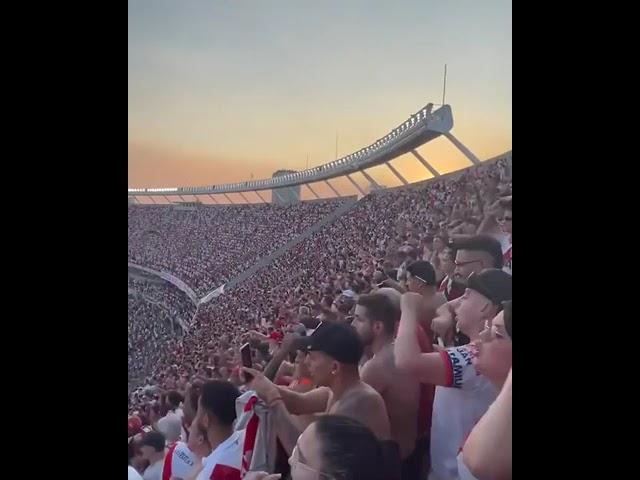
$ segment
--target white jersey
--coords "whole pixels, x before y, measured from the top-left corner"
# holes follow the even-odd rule
[[[128,466],[128,480],[143,480],[142,476],[131,466]]]
[[[182,442],[174,442],[169,448],[165,457],[162,476],[163,480],[168,480],[173,477],[181,479],[185,479],[191,475],[196,465],[196,456],[188,447],[186,443]]]
[[[142,476],[144,480],[162,480],[162,476],[163,464],[164,460],[160,460],[146,468]]]
[[[477,356],[478,350],[474,343],[465,346],[449,348],[441,352],[441,356],[449,372],[447,386],[436,386],[433,407],[431,435],[431,465],[432,473],[436,478],[451,479],[458,478],[458,466],[457,457],[466,437],[484,414],[497,396],[498,392],[495,386],[477,372],[473,364],[473,359]]]
[[[242,454],[245,434],[245,430],[240,430],[232,433],[230,437],[222,443],[208,456],[203,459],[203,468],[196,480],[241,480],[241,474]]]

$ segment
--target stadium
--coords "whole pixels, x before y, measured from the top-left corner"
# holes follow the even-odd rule
[[[373,95],[358,97],[364,75],[352,78],[345,59],[410,68],[416,56],[410,42],[395,45],[385,29],[402,34],[452,53],[434,34],[392,25],[392,10],[370,13],[371,33],[339,31],[341,23],[350,27],[360,15],[337,3],[339,13],[325,18],[321,45],[315,51],[311,23],[299,28],[298,6],[255,12],[242,5],[163,5],[157,10],[130,2],[130,134],[128,204],[128,424],[129,480],[511,480],[512,248],[512,157],[510,133],[510,84],[502,99],[508,97],[508,135],[502,137],[492,112],[485,111],[498,85],[483,85],[488,102],[473,103],[484,74],[472,55],[480,55],[491,70],[491,54],[456,45],[476,76],[457,80],[457,100],[446,103],[447,69],[445,65],[441,100],[427,94],[418,76],[386,77],[385,98],[371,107]],[[170,166],[162,149],[152,150],[150,169],[140,169],[146,160],[133,140],[153,137],[157,142],[233,153],[202,161],[179,149]],[[339,98],[322,110],[327,97],[314,75],[335,87],[331,94],[341,95],[341,78],[353,93],[353,117]],[[335,150],[310,146],[315,162],[300,169],[303,148],[335,130]],[[269,59],[239,60],[215,43],[222,37],[234,53],[269,45]],[[399,57],[382,59],[369,44],[380,34],[391,46],[377,45]],[[464,21],[469,29],[480,17],[469,9]],[[338,156],[338,125],[348,147]],[[227,96],[245,108],[223,109]],[[440,157],[445,145],[459,163]],[[273,42],[255,33],[265,28],[276,38]],[[313,50],[321,66],[305,63]],[[487,119],[487,126],[477,135],[478,118]],[[410,97],[413,103],[400,115],[395,99],[405,108]],[[132,20],[139,30],[131,47]],[[285,42],[290,28],[298,42]],[[160,73],[160,64],[180,66]],[[431,29],[438,30],[438,19],[429,19]],[[458,40],[453,25],[448,41]],[[419,22],[403,12],[404,22]],[[164,28],[150,28],[152,18]],[[352,39],[337,44],[336,35]],[[192,33],[196,41],[184,50]],[[340,64],[344,71],[326,70]]]
[[[511,195],[512,152],[481,161],[451,133],[453,122],[451,106],[445,105],[432,112],[433,104],[429,104],[380,139],[354,153],[306,171],[292,172],[266,179],[236,184],[129,190],[129,414],[140,410],[149,391],[178,389],[184,391],[187,378],[222,379],[241,386],[239,349],[247,332],[256,331],[271,341],[301,325],[299,311],[314,313],[303,320],[314,323],[338,320],[343,313],[334,306],[349,292],[358,295],[372,292],[381,277],[393,276],[410,259],[430,259],[438,271],[436,239],[476,233],[484,217],[496,202]],[[417,151],[423,144],[444,135],[469,158],[469,168],[442,175]],[[393,159],[408,152],[434,176],[427,180],[409,184],[392,163]],[[264,200],[263,191],[272,190],[272,202],[217,205],[216,198],[235,191],[245,198],[251,191]],[[365,169],[384,164],[404,185],[390,189],[380,187]],[[329,180],[345,175],[358,189],[360,196],[341,196]],[[336,196],[322,199],[314,192],[313,183],[326,182]],[[370,183],[369,194],[352,178],[358,172]],[[299,188],[307,188],[317,199],[300,202]],[[254,356],[266,354],[257,364],[267,364],[268,350],[256,348]],[[153,204],[139,204],[140,197],[149,197]],[[210,204],[201,203],[202,196],[214,201]],[[439,283],[447,274],[437,271]]]

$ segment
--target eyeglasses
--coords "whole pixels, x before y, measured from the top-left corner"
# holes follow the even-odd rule
[[[504,339],[505,337],[498,329],[496,325],[492,325],[489,320],[485,320],[484,329],[480,333],[480,339],[484,342],[488,342],[494,340]]]
[[[509,221],[510,222],[512,221],[512,217],[510,216],[505,216],[498,218],[498,221],[501,222],[505,222]]]
[[[465,262],[461,262],[456,260],[454,260],[454,265],[457,267],[461,267],[475,263],[480,262],[482,262],[482,260],[474,260]]]
[[[292,478],[295,471],[298,470],[316,475],[318,479],[329,480],[336,480],[332,476],[312,468],[301,461],[299,451],[298,445],[296,444],[288,461],[291,468],[291,472]]]

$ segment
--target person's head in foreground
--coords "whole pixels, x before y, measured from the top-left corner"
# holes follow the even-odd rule
[[[503,304],[503,311],[499,312],[490,324],[489,322],[486,327],[481,333],[480,337],[482,341],[479,347],[479,354],[475,361],[475,366],[478,372],[484,376],[497,386],[501,388],[507,377],[512,366],[512,301],[508,301]]]
[[[503,266],[503,256],[501,244],[498,240],[488,235],[476,235],[460,240],[456,240],[452,246],[456,249],[455,269],[454,276],[456,280],[464,282],[473,273],[477,273],[485,269],[490,268],[501,269]]]
[[[359,479],[376,480],[386,480],[385,472],[387,467],[384,459],[385,453],[383,448],[371,430],[356,420],[338,415],[323,415],[308,427],[300,436],[289,460],[292,480],[355,480]]]
[[[430,262],[421,260],[414,262],[407,267],[407,286],[409,291],[425,295],[434,293],[436,289],[436,274],[434,269]]]
[[[152,465],[158,461],[164,458],[166,441],[164,435],[161,433],[156,431],[152,431],[145,434],[139,444],[139,448],[143,459],[147,461]]]
[[[363,354],[364,349],[357,332],[351,325],[342,323],[325,323],[309,337],[308,353],[306,363],[313,382],[319,386],[333,386],[339,379],[357,375],[359,362]]]
[[[480,332],[484,329],[486,322],[490,322],[502,309],[502,303],[512,299],[512,277],[504,271],[494,268],[484,270],[479,273],[474,273],[468,278],[467,287],[456,310],[457,327],[463,333],[473,340],[479,338]]]
[[[354,314],[354,319],[352,323],[365,347],[372,345],[375,342],[382,343],[386,340],[392,339],[395,333],[396,325],[400,317],[400,309],[387,295],[376,292],[377,293],[361,296],[358,300]]]
[[[191,430],[193,433],[195,426],[207,434],[207,439],[211,447],[215,447],[222,441],[232,434],[233,424],[236,419],[236,411],[235,406],[236,400],[240,395],[238,388],[229,382],[217,380],[213,380],[203,384],[198,404],[198,409]]]

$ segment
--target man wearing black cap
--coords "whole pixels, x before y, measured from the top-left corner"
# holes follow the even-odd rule
[[[327,413],[344,415],[359,421],[370,428],[379,439],[386,440],[390,438],[389,420],[383,399],[377,391],[360,379],[358,365],[363,353],[363,346],[357,333],[351,325],[336,323],[324,323],[307,339],[308,345],[307,365],[314,383],[320,387],[306,393],[299,393],[275,385],[256,370],[245,368],[242,369],[255,377],[249,385],[271,408],[277,419],[278,435],[284,447],[291,453],[300,432],[290,415],[305,415]]]
[[[480,340],[480,333],[502,309],[502,302],[512,299],[512,278],[506,272],[494,268],[471,274],[467,282],[467,288],[455,311],[460,331],[470,338],[470,344],[432,353],[421,353],[415,333],[423,298],[414,293],[406,293],[402,298],[401,306],[402,314],[394,351],[397,369],[414,375],[422,382],[437,385],[433,407],[431,435],[431,464],[433,479],[458,478],[457,454],[465,437],[485,412],[497,394],[497,390],[491,382],[477,372],[473,363],[478,354],[477,344]]]
[[[437,291],[436,273],[434,268],[429,261],[416,261],[408,266],[407,271],[407,283],[408,291],[420,294],[423,298],[423,308],[422,326],[430,337],[434,337],[431,328],[431,322],[436,314],[437,308],[446,303],[446,297],[441,293]]]
[[[407,287],[408,291],[418,293],[424,296],[430,296],[434,294],[436,289],[436,277],[435,270],[429,261],[420,260],[415,262],[414,262],[407,267]]]
[[[503,269],[503,263],[502,248],[499,241],[489,235],[475,235],[456,240],[451,245],[456,251],[454,278],[454,283],[465,285],[468,279],[472,274],[480,272],[485,269]],[[446,345],[451,345],[450,340],[454,338],[457,318],[455,314],[460,302],[460,298],[456,298],[443,305],[439,306],[436,317],[432,322],[432,328],[435,334],[446,340]],[[470,340],[463,334],[455,337],[455,346],[467,344]],[[458,325],[457,330],[461,331]]]

